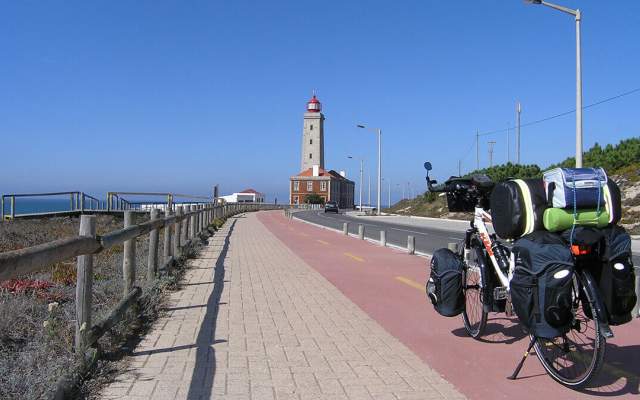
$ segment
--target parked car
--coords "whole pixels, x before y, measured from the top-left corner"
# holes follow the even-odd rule
[[[324,211],[325,213],[330,212],[340,213],[339,212],[339,208],[337,203],[332,201],[325,203]]]

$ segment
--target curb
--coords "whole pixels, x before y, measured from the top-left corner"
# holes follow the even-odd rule
[[[333,228],[322,225],[299,218],[294,215],[293,218],[298,221],[320,228],[335,232],[340,234],[344,236],[343,231],[338,229]],[[408,249],[404,247],[387,242],[386,247],[396,250],[400,251],[406,254]],[[432,254],[416,250],[414,253],[414,255],[425,258],[431,258]],[[365,236],[364,240],[372,244],[375,244],[381,247],[378,240],[371,238]],[[348,233],[347,237],[358,238],[357,234]]]

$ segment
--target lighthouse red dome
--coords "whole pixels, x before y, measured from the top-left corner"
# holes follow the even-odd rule
[[[307,104],[307,111],[310,112],[320,112],[321,110],[321,104],[314,93],[312,98]]]

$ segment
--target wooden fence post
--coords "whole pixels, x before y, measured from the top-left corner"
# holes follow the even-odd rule
[[[165,225],[164,232],[163,250],[163,254],[164,262],[167,263],[172,256],[172,231],[168,225]],[[167,208],[165,214],[165,218],[169,218],[172,214],[171,208]]]
[[[195,238],[196,234],[196,215],[195,213],[191,215],[190,220],[190,230],[189,235],[191,239]],[[191,213],[196,211],[196,206],[191,204],[190,209]]]
[[[174,246],[173,253],[175,257],[179,256],[181,252],[181,247],[184,243],[181,243],[182,237],[181,232],[181,228],[182,222],[177,220],[183,215],[183,206],[176,206],[176,221],[174,225],[175,234],[174,237]],[[171,229],[168,225],[165,229]]]
[[[155,229],[150,232],[149,237],[149,249],[148,258],[147,279],[151,281],[151,280],[155,279],[157,273],[158,267],[158,253],[159,231],[158,229]],[[157,220],[158,218],[159,211],[157,208],[153,208],[150,212],[150,220]]]
[[[181,234],[182,236],[181,240],[182,246],[185,246],[188,242],[189,238],[188,235],[189,221],[189,217],[185,217],[183,221],[182,222]],[[185,214],[189,212],[189,206],[183,206],[183,214]]]
[[[82,354],[86,346],[86,342],[87,334],[91,328],[92,295],[93,273],[93,254],[88,254],[77,257],[77,274],[76,297],[75,353]],[[95,216],[85,215],[81,216],[79,235],[96,238],[96,233]]]
[[[136,257],[136,239],[134,238],[124,242],[123,267],[124,289],[124,297],[126,297],[133,288],[135,283]],[[124,227],[126,228],[135,224],[134,218],[136,217],[133,211],[124,211]]]

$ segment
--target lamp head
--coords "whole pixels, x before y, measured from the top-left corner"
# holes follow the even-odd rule
[[[364,130],[365,126],[364,125],[358,124],[357,127],[359,128],[363,128]]]
[[[542,0],[524,0],[525,3],[534,4],[538,5],[541,4],[542,4]]]

